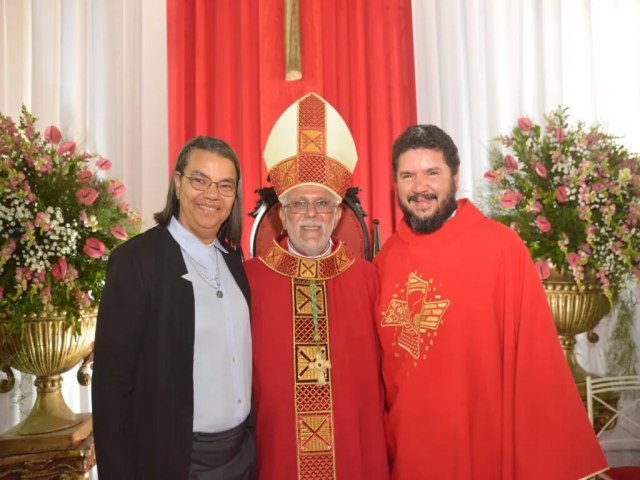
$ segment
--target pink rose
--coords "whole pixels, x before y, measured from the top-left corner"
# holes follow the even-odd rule
[[[128,237],[128,235],[126,231],[122,226],[118,225],[111,227],[110,232],[115,238],[122,240],[126,240]]]
[[[3,252],[2,253],[2,257],[8,259],[14,252],[16,248],[16,243],[15,239],[11,238],[5,247]]]
[[[547,218],[542,215],[538,215],[536,218],[536,225],[541,232],[544,233],[548,233],[553,228]]]
[[[70,141],[63,143],[58,149],[57,153],[61,156],[66,155],[73,155],[75,152],[76,147],[76,143],[71,141]]]
[[[61,140],[62,136],[60,131],[55,125],[51,125],[46,128],[44,134],[45,141],[50,142],[54,144],[58,144]]]
[[[124,195],[126,191],[126,189],[123,183],[119,181],[114,181],[108,185],[108,191],[115,199]]]
[[[514,208],[518,204],[521,197],[520,193],[512,190],[508,190],[500,196],[500,202],[503,207],[508,208]]]
[[[104,171],[108,171],[111,167],[113,163],[109,160],[105,158],[100,158],[96,163],[97,168]]]
[[[53,264],[51,271],[52,275],[57,282],[64,279],[67,273],[68,267],[67,263],[64,257],[60,257],[57,263]]]
[[[50,286],[47,286],[41,291],[40,296],[41,304],[46,305],[50,303],[52,299]]]
[[[95,201],[99,195],[98,191],[92,188],[81,188],[76,193],[76,197],[79,203],[85,205],[92,205]]]
[[[556,189],[556,199],[559,203],[563,203],[567,201],[568,195],[568,194],[566,186],[562,185]]]
[[[506,166],[510,169],[514,170],[518,168],[518,163],[516,159],[511,155],[506,155],[504,159],[505,163]]]
[[[83,183],[87,182],[93,177],[93,173],[89,170],[83,170],[77,174],[77,180],[79,183]]]
[[[83,248],[84,253],[91,258],[98,258],[102,257],[105,253],[106,249],[105,245],[99,240],[93,237],[88,237]]]
[[[518,125],[519,129],[523,132],[527,132],[531,131],[533,127],[533,123],[530,119],[525,117],[522,117],[518,119]]]
[[[82,308],[88,308],[91,304],[91,297],[85,292],[79,290],[75,290],[74,293],[78,306]]]
[[[545,178],[547,177],[547,170],[543,163],[539,162],[537,162],[534,169],[535,171],[540,177]]]

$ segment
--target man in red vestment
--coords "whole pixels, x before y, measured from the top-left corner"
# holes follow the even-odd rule
[[[373,261],[379,268],[381,291],[376,320],[383,352],[383,374],[386,390],[386,431],[392,478],[398,480],[434,479],[439,480],[573,480],[587,477],[608,468],[561,351],[544,291],[525,245],[512,230],[484,216],[468,199],[456,200],[459,160],[457,149],[450,137],[438,127],[421,125],[408,128],[393,144],[393,171],[404,220]]]
[[[264,156],[272,183],[281,203],[280,218],[287,234],[273,244],[266,253],[245,263],[251,289],[253,360],[253,394],[256,417],[257,472],[259,480],[387,480],[389,476],[383,424],[383,395],[381,383],[379,346],[374,321],[374,312],[379,286],[374,265],[355,257],[339,240],[330,237],[342,214],[340,202],[351,182],[352,171],[357,160],[355,145],[345,122],[327,102],[315,94],[309,94],[291,105],[275,124],[265,147]]]

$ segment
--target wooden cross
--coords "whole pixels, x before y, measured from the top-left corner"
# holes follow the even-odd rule
[[[299,0],[285,0],[284,26],[285,60],[285,77],[287,81],[293,81],[302,79],[301,60],[301,44],[300,33],[299,10]]]

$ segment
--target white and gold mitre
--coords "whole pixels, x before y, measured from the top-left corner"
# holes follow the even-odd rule
[[[264,158],[268,171],[268,176],[279,199],[292,188],[303,185],[317,185],[329,190],[333,195],[342,199],[352,182],[352,174],[357,162],[357,153],[354,140],[346,123],[340,115],[326,100],[314,93],[309,93],[288,107],[275,123],[267,140],[264,151]]]

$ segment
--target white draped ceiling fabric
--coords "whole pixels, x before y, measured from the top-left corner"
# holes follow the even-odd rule
[[[460,150],[462,164],[459,196],[475,197],[487,166],[487,144],[493,136],[509,131],[517,117],[525,115],[539,121],[544,113],[561,104],[570,107],[572,116],[589,122],[602,121],[632,150],[640,153],[640,132],[637,119],[640,106],[640,8],[639,0],[521,0],[413,0],[417,95],[419,122],[438,124],[451,134]],[[153,213],[163,206],[167,182],[166,39],[165,0],[0,0],[0,112],[17,117],[22,102],[39,118],[41,128],[52,123],[89,150],[99,152],[114,162],[112,174],[126,182],[128,202],[141,213],[148,227]],[[30,409],[29,384],[25,382],[11,394],[0,395],[0,432],[17,422],[21,409]],[[64,387],[65,398],[75,411],[90,410],[89,391],[68,375]],[[602,371],[602,347],[590,347],[581,342],[583,358],[589,368]]]
[[[572,117],[589,123],[601,121],[630,151],[640,153],[640,87],[640,1],[636,0],[457,0],[413,0],[413,16],[418,122],[438,124],[450,134],[459,147],[461,160],[459,197],[477,198],[483,183],[482,176],[488,168],[488,145],[491,138],[510,131],[518,117],[527,116],[538,122],[543,121],[543,115],[559,105],[567,106]],[[579,361],[590,371],[601,374],[605,372],[606,342],[614,321],[609,315],[596,329],[602,340],[594,345],[588,342],[585,335],[579,335],[576,351]],[[640,346],[640,308],[635,308],[636,342]]]
[[[166,17],[164,0],[0,0],[0,111],[17,119],[23,103],[39,120],[38,125],[40,129],[52,124],[58,125],[63,133],[88,151],[99,152],[114,163],[110,175],[123,180],[127,188],[126,199],[143,217],[147,226],[151,225],[152,214],[164,205],[168,179],[167,171]],[[0,394],[0,432],[17,423],[31,407],[35,397],[32,392],[32,378],[27,378],[9,394]],[[78,386],[75,369],[64,378],[63,392],[69,406],[75,411],[90,411],[90,388]]]

